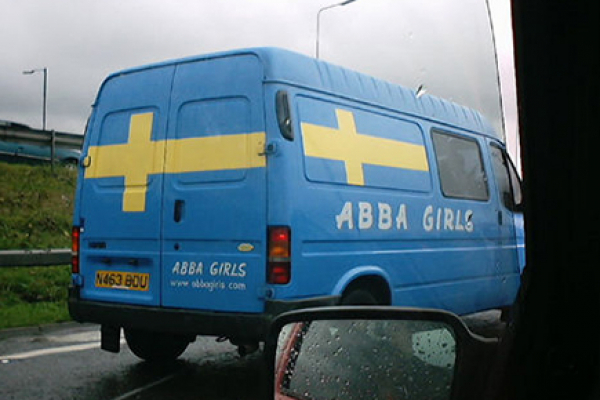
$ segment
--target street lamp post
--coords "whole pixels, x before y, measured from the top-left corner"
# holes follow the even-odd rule
[[[340,3],[335,4],[323,7],[318,11],[317,16],[317,22],[316,43],[316,57],[318,60],[319,56],[319,46],[320,26],[320,16],[322,12],[328,9],[334,8],[335,7],[344,6],[353,2],[357,0],[347,0]]]
[[[23,71],[23,74],[28,75],[33,74],[37,72],[43,72],[43,105],[42,124],[42,128],[45,132],[46,128],[46,124],[47,102],[47,81],[48,69],[45,67],[43,68],[28,70]]]

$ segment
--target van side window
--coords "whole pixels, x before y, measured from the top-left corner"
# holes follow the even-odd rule
[[[305,174],[308,181],[378,188],[385,188],[422,193],[429,193],[432,188],[432,180],[423,131],[418,123],[395,115],[383,114],[382,110],[352,107],[306,96],[299,95],[297,99],[298,119],[303,145]]]
[[[522,200],[521,188],[519,179],[505,152],[498,146],[494,144],[490,144],[490,153],[495,176],[502,203],[503,203],[506,208],[512,211],[516,211]]]
[[[481,152],[477,140],[433,130],[432,133],[433,144],[438,167],[442,191],[445,197],[484,201],[489,200],[489,194],[486,174],[482,161]]]

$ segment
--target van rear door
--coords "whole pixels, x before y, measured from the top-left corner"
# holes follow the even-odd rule
[[[159,305],[161,284],[160,262],[161,212],[165,141],[170,91],[174,67],[167,66],[112,76],[102,85],[87,134],[81,183],[79,216],[75,221],[81,228],[81,239],[80,260],[84,284],[81,290],[81,297],[85,299],[145,305]]]
[[[262,291],[265,285],[266,193],[266,174],[264,150],[265,134],[262,88],[263,71],[261,62],[252,54],[183,63],[177,66],[173,82],[166,153],[164,184],[162,256],[163,268],[162,305],[167,307],[213,311],[260,312],[264,310]]]

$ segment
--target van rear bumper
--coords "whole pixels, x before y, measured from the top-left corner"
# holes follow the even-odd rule
[[[79,322],[89,322],[118,327],[131,328],[195,335],[224,336],[241,341],[264,341],[269,330],[270,323],[275,316],[284,312],[299,309],[324,306],[331,306],[339,303],[339,296],[329,296],[290,301],[274,300],[265,300],[265,313],[253,314],[249,313],[215,312],[198,310],[163,308],[84,300],[80,298],[77,288],[70,288],[69,293],[69,311],[72,318]]]

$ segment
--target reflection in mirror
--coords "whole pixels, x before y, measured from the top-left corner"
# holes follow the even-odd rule
[[[442,322],[432,321],[400,320],[321,320],[289,324],[280,331],[276,358],[275,395],[278,400],[300,399],[304,400],[347,399],[357,400],[398,399],[420,399],[441,400],[450,398],[456,357],[456,342],[452,327]]]

